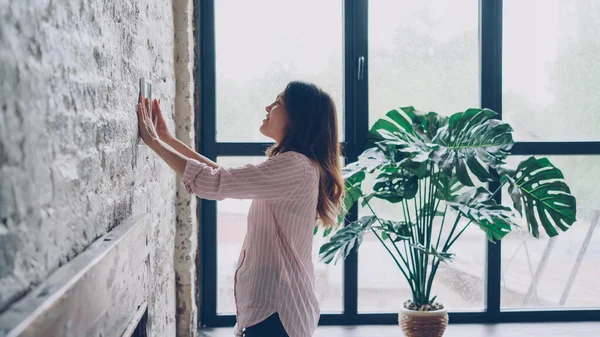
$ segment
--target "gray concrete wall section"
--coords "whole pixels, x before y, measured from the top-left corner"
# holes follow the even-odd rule
[[[191,65],[183,65],[193,57],[193,40],[190,29],[178,35],[186,42],[175,43],[174,16],[191,15],[187,12],[180,13],[171,6],[184,3],[188,12],[192,10],[190,1],[33,0],[0,0],[0,313],[45,279],[49,274],[84,250],[96,239],[132,215],[146,213],[152,218],[150,241],[149,331],[151,336],[174,336],[176,329],[176,290],[174,270],[177,266],[181,296],[193,296],[191,274],[182,270],[193,266],[196,245],[194,200],[187,195],[171,170],[138,139],[135,109],[138,91],[138,78],[144,76],[152,80],[154,96],[161,99],[164,114],[172,130],[177,124],[177,135],[193,145],[193,78]],[[193,311],[185,324],[195,324],[194,303],[186,303],[187,309]],[[176,229],[179,254],[175,255]]]

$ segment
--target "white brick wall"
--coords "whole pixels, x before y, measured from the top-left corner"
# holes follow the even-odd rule
[[[107,1],[97,0],[0,0],[0,312],[62,265],[82,251],[96,239],[132,214],[151,213],[152,237],[149,324],[151,336],[174,336],[176,328],[174,257],[176,179],[174,173],[138,140],[135,110],[139,76],[152,78],[154,97],[160,97],[165,116],[173,131],[175,96],[173,7],[170,1],[146,0]],[[184,119],[191,109],[175,114]]]

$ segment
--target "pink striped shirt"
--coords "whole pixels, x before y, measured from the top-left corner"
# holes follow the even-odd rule
[[[183,181],[188,191],[206,199],[222,200],[226,198],[253,199],[249,212],[247,233],[243,243],[234,278],[234,291],[237,313],[236,335],[241,336],[242,329],[258,323],[277,312],[289,337],[312,337],[318,323],[320,312],[315,289],[315,278],[312,257],[313,230],[316,223],[319,186],[319,176],[317,168],[307,157],[296,152],[288,151],[269,158],[259,165],[248,165],[238,168],[212,168],[191,158],[186,165]]]

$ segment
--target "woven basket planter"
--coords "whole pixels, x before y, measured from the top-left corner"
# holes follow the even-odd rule
[[[404,333],[408,337],[442,337],[448,323],[448,316],[447,309],[443,309],[435,311],[415,311],[402,308],[398,317],[398,322]]]

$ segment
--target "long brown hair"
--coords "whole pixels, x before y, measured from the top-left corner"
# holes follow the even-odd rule
[[[340,149],[338,137],[338,129],[336,108],[331,96],[314,84],[300,81],[293,81],[288,84],[283,93],[284,106],[288,114],[289,122],[284,138],[266,151],[269,157],[287,151],[296,151],[310,158],[317,166],[320,174],[319,191],[319,197],[317,207],[318,218],[322,226],[327,227],[337,226],[337,220],[344,191],[344,182],[340,162]]]

